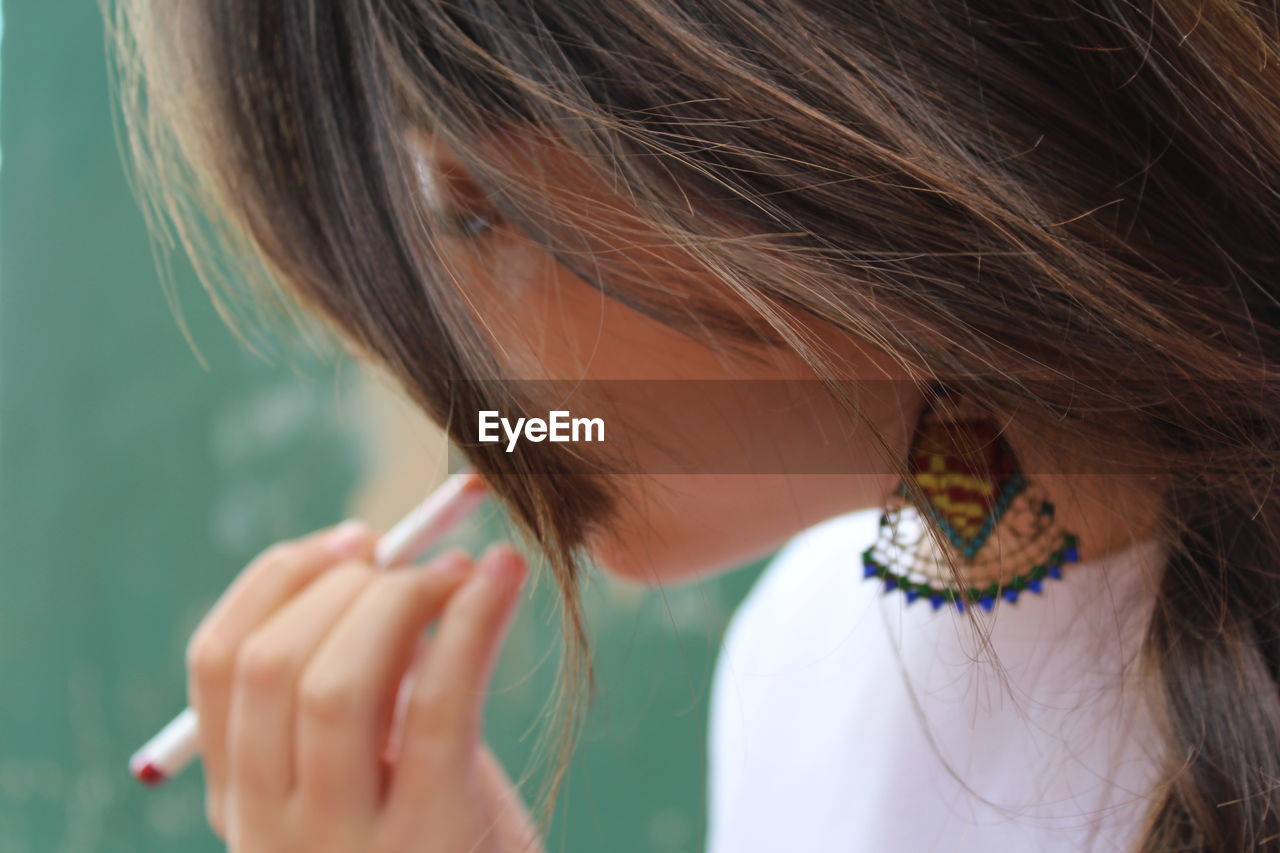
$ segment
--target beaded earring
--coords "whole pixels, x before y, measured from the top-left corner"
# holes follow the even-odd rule
[[[910,603],[925,598],[936,611],[948,603],[960,611],[973,604],[990,611],[1000,598],[1014,603],[1023,592],[1042,593],[1044,580],[1062,578],[1062,564],[1078,562],[1077,536],[1063,531],[1055,521],[1055,508],[1036,484],[1028,479],[992,417],[960,399],[939,383],[933,384],[934,394],[955,402],[959,417],[940,418],[932,402],[922,411],[909,449],[908,472],[915,489],[901,482],[880,514],[877,541],[862,553],[865,578],[881,581],[886,593],[899,589]],[[956,587],[928,527],[940,532],[966,576],[966,585]],[[1010,578],[1000,579],[1008,565],[1026,565],[1028,569]],[[998,549],[987,548],[998,525],[1002,535]]]

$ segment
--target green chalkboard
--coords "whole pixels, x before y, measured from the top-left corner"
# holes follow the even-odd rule
[[[129,753],[184,703],[182,651],[192,628],[245,561],[272,542],[341,519],[367,461],[342,393],[357,372],[336,356],[282,343],[272,362],[254,355],[226,329],[187,268],[178,262],[173,280],[198,358],[164,296],[140,214],[126,187],[111,124],[100,17],[92,2],[6,1],[0,61],[0,687],[0,853],[87,853],[91,851],[213,851],[221,848],[204,824],[200,773],[192,771],[160,791],[141,790],[125,773]],[[705,720],[710,673],[723,627],[758,570],[758,564],[709,583],[647,591],[592,574],[584,587],[600,686],[547,846],[553,851],[700,851],[705,830]],[[490,743],[515,777],[523,770],[551,689],[559,647],[549,584],[540,582],[508,634],[486,720]],[[473,549],[503,532],[504,520],[492,512],[461,535]]]

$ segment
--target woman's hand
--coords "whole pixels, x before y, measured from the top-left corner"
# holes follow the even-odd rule
[[[449,553],[424,567],[372,568],[375,537],[366,526],[351,522],[267,549],[242,572],[198,627],[188,648],[189,703],[198,713],[209,822],[233,853],[434,853],[541,851],[523,803],[482,739],[482,710],[491,670],[518,600],[527,568],[519,554],[507,546],[493,546],[477,564],[459,552]],[[428,641],[422,631],[439,617],[438,630]]]

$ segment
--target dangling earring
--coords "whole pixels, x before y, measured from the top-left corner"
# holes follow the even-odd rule
[[[971,413],[943,420],[930,402],[921,414],[909,449],[908,470],[913,489],[901,482],[880,515],[877,541],[863,552],[864,575],[882,581],[885,592],[901,590],[909,604],[922,597],[936,610],[951,603],[959,612],[972,603],[990,611],[1000,597],[1014,603],[1023,591],[1041,594],[1045,578],[1060,579],[1062,564],[1078,562],[1077,537],[1056,525],[1054,507],[1038,486],[1028,480],[994,420],[979,408],[976,412],[940,383],[933,383],[933,395],[957,402],[957,410],[969,408]],[[955,584],[927,528],[929,524],[941,534],[967,576],[964,587]],[[999,580],[1005,566],[1022,564],[1027,569],[1012,578]],[[1002,539],[999,549],[987,547],[997,526],[1011,535]]]

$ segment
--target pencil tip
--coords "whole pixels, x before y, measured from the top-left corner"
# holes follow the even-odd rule
[[[154,787],[164,782],[167,778],[165,774],[151,762],[144,763],[131,767],[131,772],[139,781],[148,786]]]

